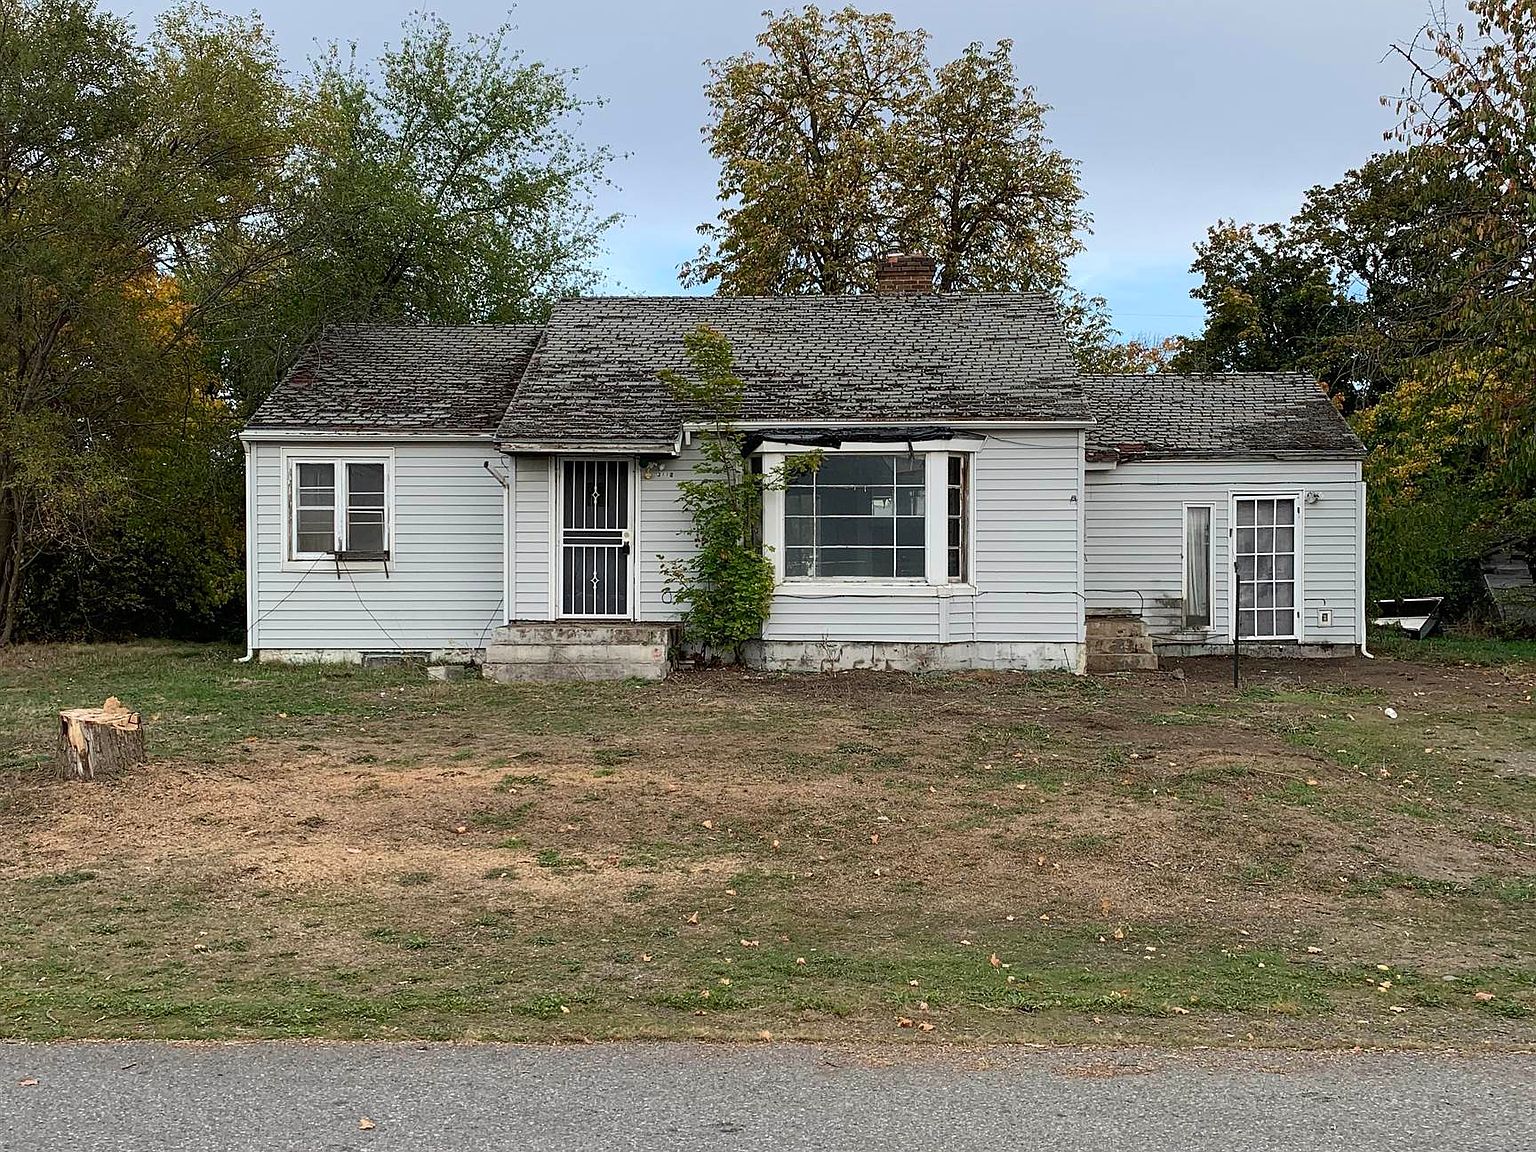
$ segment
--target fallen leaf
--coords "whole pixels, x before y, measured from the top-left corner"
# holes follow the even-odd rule
[[[870,836],[870,840],[871,844],[878,844],[880,838],[878,833],[872,833]]]
[[[27,1078],[19,1081],[19,1086],[26,1087],[37,1086],[39,1083],[38,1079],[34,1078]]]
[[[1383,709],[1384,714],[1390,719],[1398,719],[1398,712],[1390,706]]]
[[[369,1118],[365,1116],[359,1119],[358,1124],[359,1130],[367,1131],[375,1128],[375,1123]]]
[[[700,915],[698,911],[694,911],[686,919],[685,923],[691,925],[698,925],[700,921],[699,917]]]
[[[903,1017],[899,1017],[897,1021],[899,1028],[913,1028],[914,1022],[911,1018]]]
[[[1475,999],[1482,1002],[1488,1002],[1497,998],[1494,994],[1484,991],[1479,991],[1474,994]]]
[[[640,960],[647,963],[651,962],[652,958],[651,954],[647,953],[640,953]]]
[[[758,1038],[763,1041],[772,1041],[773,1035],[771,1031],[765,1029],[758,1032]]]
[[[703,820],[702,823],[702,827],[708,830],[713,830],[713,824],[711,820]]]
[[[806,958],[802,956],[803,957],[797,957],[795,961],[796,965],[804,965],[807,963]]]
[[[999,967],[1001,963],[1000,959],[996,953],[993,953],[989,958],[989,964],[993,967]]]
[[[453,830],[455,834],[462,835],[468,833],[468,826],[461,824],[455,826]]]
[[[916,979],[909,979],[908,984],[909,986],[914,988],[919,986],[919,981]]]
[[[1315,946],[1309,946],[1305,949],[1308,954],[1317,955],[1322,954],[1323,950],[1322,948]]]
[[[932,1032],[935,1028],[935,1024],[925,1021],[918,1024],[918,1029],[923,1032]]]
[[[760,941],[756,939],[743,939],[739,941],[742,948],[755,948],[759,947]]]
[[[560,1005],[560,1011],[562,1015],[570,1015],[570,1009],[564,1005]]]

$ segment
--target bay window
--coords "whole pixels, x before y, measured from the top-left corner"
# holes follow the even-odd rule
[[[389,504],[391,460],[383,456],[363,459],[325,458],[289,458],[286,463],[289,494],[288,555],[289,560],[312,560],[339,554],[354,554],[359,558],[386,559],[390,546]]]
[[[826,451],[818,468],[794,475],[782,493],[782,574],[785,581],[826,582],[963,583],[969,578],[969,456],[935,452]]]

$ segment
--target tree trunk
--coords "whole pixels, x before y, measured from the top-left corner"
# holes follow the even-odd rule
[[[0,647],[8,645],[13,637],[21,582],[21,525],[17,498],[11,483],[11,471],[0,463]]]
[[[90,780],[112,775],[146,760],[145,738],[139,714],[126,709],[116,697],[109,697],[101,708],[84,708],[61,711],[58,756],[59,773],[67,779]]]

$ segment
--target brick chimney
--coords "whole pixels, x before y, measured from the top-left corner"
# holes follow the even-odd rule
[[[927,294],[933,292],[937,268],[936,259],[930,256],[897,252],[886,255],[880,261],[876,271],[876,291],[881,294]]]

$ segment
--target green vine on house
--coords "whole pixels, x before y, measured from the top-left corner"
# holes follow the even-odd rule
[[[680,483],[680,502],[691,517],[696,550],[693,556],[664,565],[667,592],[683,607],[684,642],[714,657],[740,663],[747,643],[760,637],[772,603],[774,568],[760,541],[764,492],[783,488],[793,476],[819,465],[820,452],[793,456],[767,474],[752,470],[739,424],[745,385],[735,372],[731,345],[722,332],[702,324],[683,337],[690,373],[664,370],[659,374],[681,406],[707,427],[698,434],[700,458],[693,466],[693,478]]]

